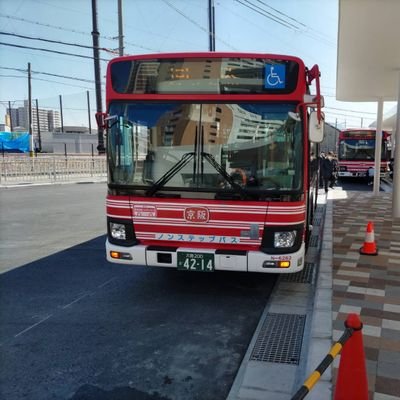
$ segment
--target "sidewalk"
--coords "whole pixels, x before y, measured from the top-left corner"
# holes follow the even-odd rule
[[[328,193],[328,208],[333,206],[333,294],[332,298],[333,332],[333,340],[337,340],[343,331],[344,321],[349,312],[358,313],[363,323],[363,336],[367,367],[370,400],[391,400],[400,399],[400,219],[392,220],[392,194],[382,192],[376,197],[370,192],[346,192],[338,188]],[[377,256],[359,255],[359,249],[365,241],[366,226],[369,221],[374,222],[375,238],[379,252]],[[339,360],[335,360],[335,367],[333,373],[333,382],[335,379]]]
[[[313,233],[318,239],[319,247],[309,249],[306,261],[309,266],[314,264],[318,271],[309,270],[314,277],[308,281],[301,279],[301,273],[290,282],[288,277],[280,277],[249,346],[227,399],[232,400],[289,400],[328,353],[334,341],[338,340],[345,328],[344,322],[348,314],[354,312],[360,315],[363,326],[363,336],[369,387],[369,400],[400,400],[400,219],[392,220],[392,193],[381,192],[376,198],[372,192],[347,192],[338,187],[326,195],[320,190],[319,208]],[[305,316],[307,321],[303,334],[303,344],[300,359],[297,365],[290,365],[285,361],[255,360],[252,354],[256,349],[265,324],[273,313],[288,313]],[[307,400],[329,400],[333,398],[334,388],[340,356],[338,356],[307,396]],[[365,241],[366,226],[369,221],[373,222],[379,254],[375,256],[360,255],[359,250]],[[291,341],[285,343],[287,331],[281,330],[279,346],[286,348],[292,345]],[[262,338],[264,347],[271,346],[270,336]],[[316,223],[322,215],[324,223]]]

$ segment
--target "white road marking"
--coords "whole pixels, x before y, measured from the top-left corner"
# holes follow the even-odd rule
[[[117,279],[117,277],[113,277],[115,278],[112,278],[102,284],[98,286],[99,289],[102,288],[113,281]]]
[[[15,337],[15,338],[25,333],[35,327],[42,323],[50,318],[53,314],[50,314],[41,320],[36,323],[32,325],[20,332],[13,336]]]

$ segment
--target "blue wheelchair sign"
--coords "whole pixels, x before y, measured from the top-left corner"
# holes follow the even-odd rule
[[[266,89],[281,89],[285,88],[286,65],[282,64],[265,64],[265,76],[264,85]]]

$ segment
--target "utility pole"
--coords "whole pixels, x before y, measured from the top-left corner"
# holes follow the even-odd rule
[[[91,123],[90,106],[90,95],[88,90],[87,93],[87,101],[88,117],[89,133],[90,135],[92,132],[91,127]]]
[[[9,100],[8,104],[9,108],[9,112],[10,126],[10,131],[13,132],[13,121],[12,116],[11,103]]]
[[[37,125],[38,137],[38,148],[40,152],[42,150],[41,135],[40,125],[39,114],[38,99],[35,100],[36,108]]]
[[[96,98],[96,107],[97,113],[102,113],[102,105],[101,82],[100,66],[99,51],[99,34],[97,26],[97,7],[96,0],[92,0],[92,25],[93,29],[92,31],[93,45],[94,67],[95,82]],[[103,127],[99,125],[98,128],[98,144],[97,149],[99,154],[104,154],[105,152],[103,132]]]
[[[123,33],[123,26],[122,7],[122,0],[118,0],[118,27],[119,47],[119,56],[123,56],[124,55],[124,51],[123,38],[124,38]]]
[[[61,126],[61,133],[64,133],[64,127],[63,114],[63,110],[62,95],[59,95],[60,112]]]
[[[209,21],[209,51],[215,51],[215,15],[214,0],[210,0],[208,1]]]
[[[32,118],[32,103],[31,82],[31,65],[32,64],[28,63],[28,128],[30,140],[30,148],[29,153],[30,157],[33,157],[33,147],[34,149],[33,143],[33,139]]]

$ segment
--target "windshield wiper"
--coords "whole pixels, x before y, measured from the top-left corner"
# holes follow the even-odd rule
[[[179,161],[169,170],[163,175],[160,178],[157,182],[156,182],[147,190],[146,195],[151,197],[153,195],[167,183],[174,176],[189,163],[192,158],[194,158],[195,154],[194,152],[188,152],[190,153],[185,153],[182,157],[180,161]]]
[[[201,154],[202,158],[205,158],[214,168],[231,186],[233,188],[237,190],[243,197],[247,197],[248,193],[238,184],[234,181],[234,180],[226,171],[216,160],[210,153],[202,152]]]

